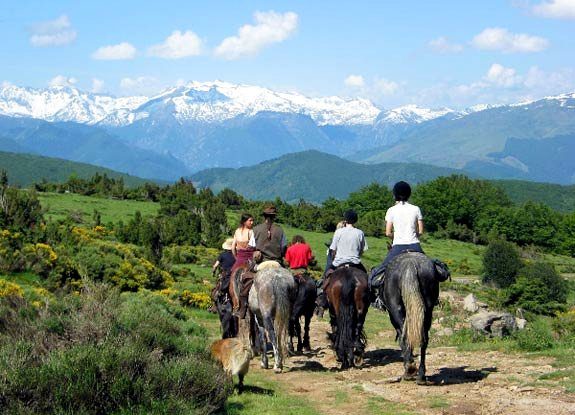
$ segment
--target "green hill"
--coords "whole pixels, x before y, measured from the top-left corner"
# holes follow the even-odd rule
[[[494,180],[492,182],[506,193],[514,203],[522,204],[528,201],[540,202],[545,204],[556,210],[564,212],[571,212],[575,211],[575,185],[571,185],[567,186],[555,184],[531,182],[516,180]]]
[[[39,182],[45,179],[50,182],[64,182],[72,175],[76,175],[77,177],[87,179],[93,176],[97,173],[113,178],[123,178],[125,185],[129,187],[134,187],[149,182],[159,182],[156,180],[148,180],[114,171],[109,169],[88,164],[75,162],[56,158],[52,158],[28,154],[13,153],[0,151],[0,169],[6,170],[9,178],[10,184],[21,186],[28,186],[35,182]]]
[[[263,200],[278,197],[289,202],[297,201],[302,198],[312,202],[320,202],[330,197],[341,199],[347,197],[349,193],[373,182],[391,185],[400,179],[415,183],[431,180],[437,177],[462,172],[458,170],[413,163],[385,163],[369,165],[358,163],[313,150],[290,154],[252,166],[235,169],[227,168],[219,168],[203,170],[193,175],[191,179],[201,187],[209,187],[216,191],[228,187],[248,198]]]

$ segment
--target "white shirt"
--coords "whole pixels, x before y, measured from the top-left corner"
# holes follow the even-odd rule
[[[348,226],[335,230],[330,249],[336,251],[336,254],[332,264],[336,267],[345,263],[361,264],[360,255],[368,249],[367,243],[363,231],[352,226]]]
[[[387,210],[385,220],[393,224],[393,233],[394,237],[393,241],[393,245],[405,245],[419,243],[419,240],[417,236],[418,221],[423,219],[420,208],[407,202],[397,202],[395,205]]]

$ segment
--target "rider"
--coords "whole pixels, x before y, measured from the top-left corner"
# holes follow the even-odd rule
[[[361,261],[360,257],[368,248],[364,233],[360,229],[353,227],[358,219],[357,213],[353,210],[349,210],[344,213],[344,219],[345,225],[341,228],[336,230],[333,237],[329,249],[335,253],[332,265],[330,269],[320,281],[319,279],[320,286],[317,299],[318,311],[319,315],[323,314],[323,310],[327,307],[327,299],[325,293],[325,288],[328,284],[330,275],[333,270],[340,266],[352,266],[361,269],[362,271],[367,272]]]
[[[232,246],[233,238],[227,238],[222,245],[223,251],[219,255],[212,267],[213,274],[219,266],[221,270],[217,283],[211,295],[215,302],[219,296],[228,292],[230,275],[233,266],[235,262],[235,258],[232,252]]]
[[[265,208],[262,213],[264,218],[264,222],[254,227],[253,231],[256,253],[259,252],[263,261],[275,261],[282,264],[282,258],[286,250],[287,244],[287,240],[281,227],[273,223],[276,217],[277,213],[275,206],[271,205]],[[240,306],[239,313],[239,318],[244,318],[247,310],[247,306],[249,291],[253,283],[254,274],[248,271],[243,273],[242,278],[242,285],[239,297]],[[254,260],[256,256],[254,253]]]
[[[302,235],[295,235],[292,240],[292,244],[288,248],[285,255],[285,260],[289,265],[291,271],[295,275],[304,273],[307,269],[310,262],[314,259],[311,248],[306,242]]]
[[[253,231],[255,239],[256,250],[261,252],[262,258],[264,261],[269,260],[276,261],[282,264],[282,258],[286,252],[287,244],[287,240],[282,228],[274,223],[277,213],[275,206],[271,205],[266,207],[263,211],[264,222],[254,227]]]
[[[407,202],[411,194],[411,188],[409,184],[404,181],[398,181],[393,188],[393,193],[395,200],[395,205],[388,209],[386,213],[386,236],[393,238],[392,248],[388,253],[382,264],[372,270],[369,281],[372,288],[376,289],[382,285],[384,279],[376,277],[384,274],[386,268],[393,258],[406,251],[417,252],[423,253],[418,236],[424,232],[423,218],[419,207]]]

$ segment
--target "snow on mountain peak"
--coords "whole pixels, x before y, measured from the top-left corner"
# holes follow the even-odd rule
[[[426,108],[422,108],[414,104],[410,104],[389,110],[383,111],[378,118],[378,123],[398,124],[417,123],[421,123],[456,112],[454,110],[447,108],[430,109]]]

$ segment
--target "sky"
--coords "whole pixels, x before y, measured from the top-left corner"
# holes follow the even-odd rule
[[[337,96],[369,99],[383,109],[412,104],[428,107],[462,108],[479,104],[513,103],[575,91],[575,0],[451,0],[353,1],[287,0],[277,1],[225,0],[152,1],[3,0],[0,4],[0,84],[42,88],[54,85],[72,85],[83,90],[120,96],[135,95],[153,95],[165,88],[191,81],[224,81],[265,87],[281,91],[294,91],[310,96]]]

